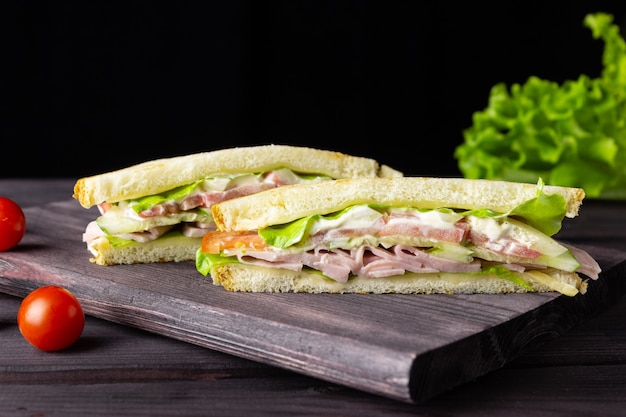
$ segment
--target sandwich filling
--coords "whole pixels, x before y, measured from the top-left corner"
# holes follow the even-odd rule
[[[296,173],[289,169],[279,169],[257,174],[238,174],[208,177],[157,195],[146,196],[142,198],[111,203],[106,202],[98,205],[100,215],[96,220],[89,223],[83,236],[83,241],[90,245],[97,239],[106,238],[114,246],[149,242],[168,234],[178,233],[191,238],[199,238],[215,228],[210,208],[215,203],[285,185],[316,181],[329,180],[329,177],[321,175],[308,175]]]
[[[556,241],[551,236],[559,230],[565,213],[565,202],[562,196],[545,194],[539,190],[537,197],[525,203],[508,213],[497,213],[490,210],[422,209],[414,207],[393,207],[370,204],[355,205],[331,214],[309,216],[289,223],[252,231],[226,232],[215,231],[205,235],[196,258],[197,269],[206,276],[215,266],[226,263],[239,263],[297,271],[305,268],[318,271],[327,278],[342,283],[357,277],[371,279],[399,276],[408,273],[450,273],[497,276],[532,291],[531,282],[539,282],[568,295],[585,292],[586,282],[581,281],[574,285],[565,284],[545,272],[552,270],[583,274],[596,280],[601,268],[590,255],[582,250]]]

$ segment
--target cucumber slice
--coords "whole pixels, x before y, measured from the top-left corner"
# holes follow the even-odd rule
[[[530,247],[531,248],[545,255],[552,257],[556,257],[568,251],[568,249],[549,236],[522,222],[511,218],[509,218],[503,222],[512,225],[510,235],[518,241],[529,243]]]
[[[469,263],[473,261],[473,254],[472,250],[465,246],[453,243],[445,242],[438,242],[435,246],[428,251],[429,254],[443,258],[453,260],[460,262]]]
[[[130,233],[147,230],[159,226],[175,225],[184,222],[212,222],[212,218],[210,214],[206,214],[199,210],[191,210],[184,212],[163,216],[141,219],[120,216],[106,215],[98,217],[96,221],[99,227],[106,233],[110,235],[114,235]]]
[[[563,253],[567,252],[567,248],[559,243],[549,236],[530,226],[525,223],[512,218],[508,218],[500,220],[488,217],[467,216],[467,220],[473,229],[485,235],[490,239],[494,241],[505,238],[513,239],[521,243],[526,245],[530,248],[548,256],[558,256]]]
[[[519,264],[530,264],[540,266],[550,267],[569,272],[574,272],[581,266],[572,253],[568,251],[555,257],[544,255],[531,259],[512,256],[501,255],[483,248],[473,246],[467,247],[472,249],[474,257],[489,261]]]

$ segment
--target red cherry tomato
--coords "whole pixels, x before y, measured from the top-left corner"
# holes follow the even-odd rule
[[[4,197],[0,197],[0,251],[4,251],[12,248],[20,242],[25,233],[26,227],[25,215],[19,205],[9,198]]]
[[[17,319],[19,329],[24,338],[32,345],[41,350],[48,351],[56,351],[64,349],[73,344],[81,335],[84,327],[85,317],[81,304],[71,292],[59,286],[45,286],[34,290],[24,298],[19,308]]]

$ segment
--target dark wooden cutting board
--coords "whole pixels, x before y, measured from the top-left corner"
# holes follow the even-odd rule
[[[97,211],[83,209],[73,200],[26,209],[27,233],[19,246],[8,252],[0,252],[0,291],[22,297],[39,286],[52,284],[66,287],[80,299],[87,314],[235,355],[284,368],[336,383],[407,402],[419,402],[501,367],[521,354],[528,346],[551,339],[617,301],[626,291],[626,252],[581,245],[597,259],[603,269],[600,280],[591,282],[585,296],[567,297],[555,293],[491,295],[423,295],[283,294],[229,293],[197,272],[193,262],[102,267],[89,262],[90,255],[81,239],[86,224],[96,217]]]

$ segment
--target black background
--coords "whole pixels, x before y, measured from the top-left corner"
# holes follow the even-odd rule
[[[372,157],[412,175],[460,175],[452,152],[463,140],[462,131],[471,125],[472,112],[485,109],[490,88],[497,83],[524,83],[531,74],[560,83],[584,74],[594,77],[601,75],[603,42],[595,39],[583,24],[584,15],[602,10],[615,15],[615,22],[626,29],[626,3],[614,1],[419,2],[415,1],[287,1],[281,2],[243,1],[163,2],[141,1],[109,2],[49,2],[3,1],[0,5],[1,32],[0,93],[0,177],[50,176],[79,178],[155,158],[243,145],[273,143],[305,145]]]

